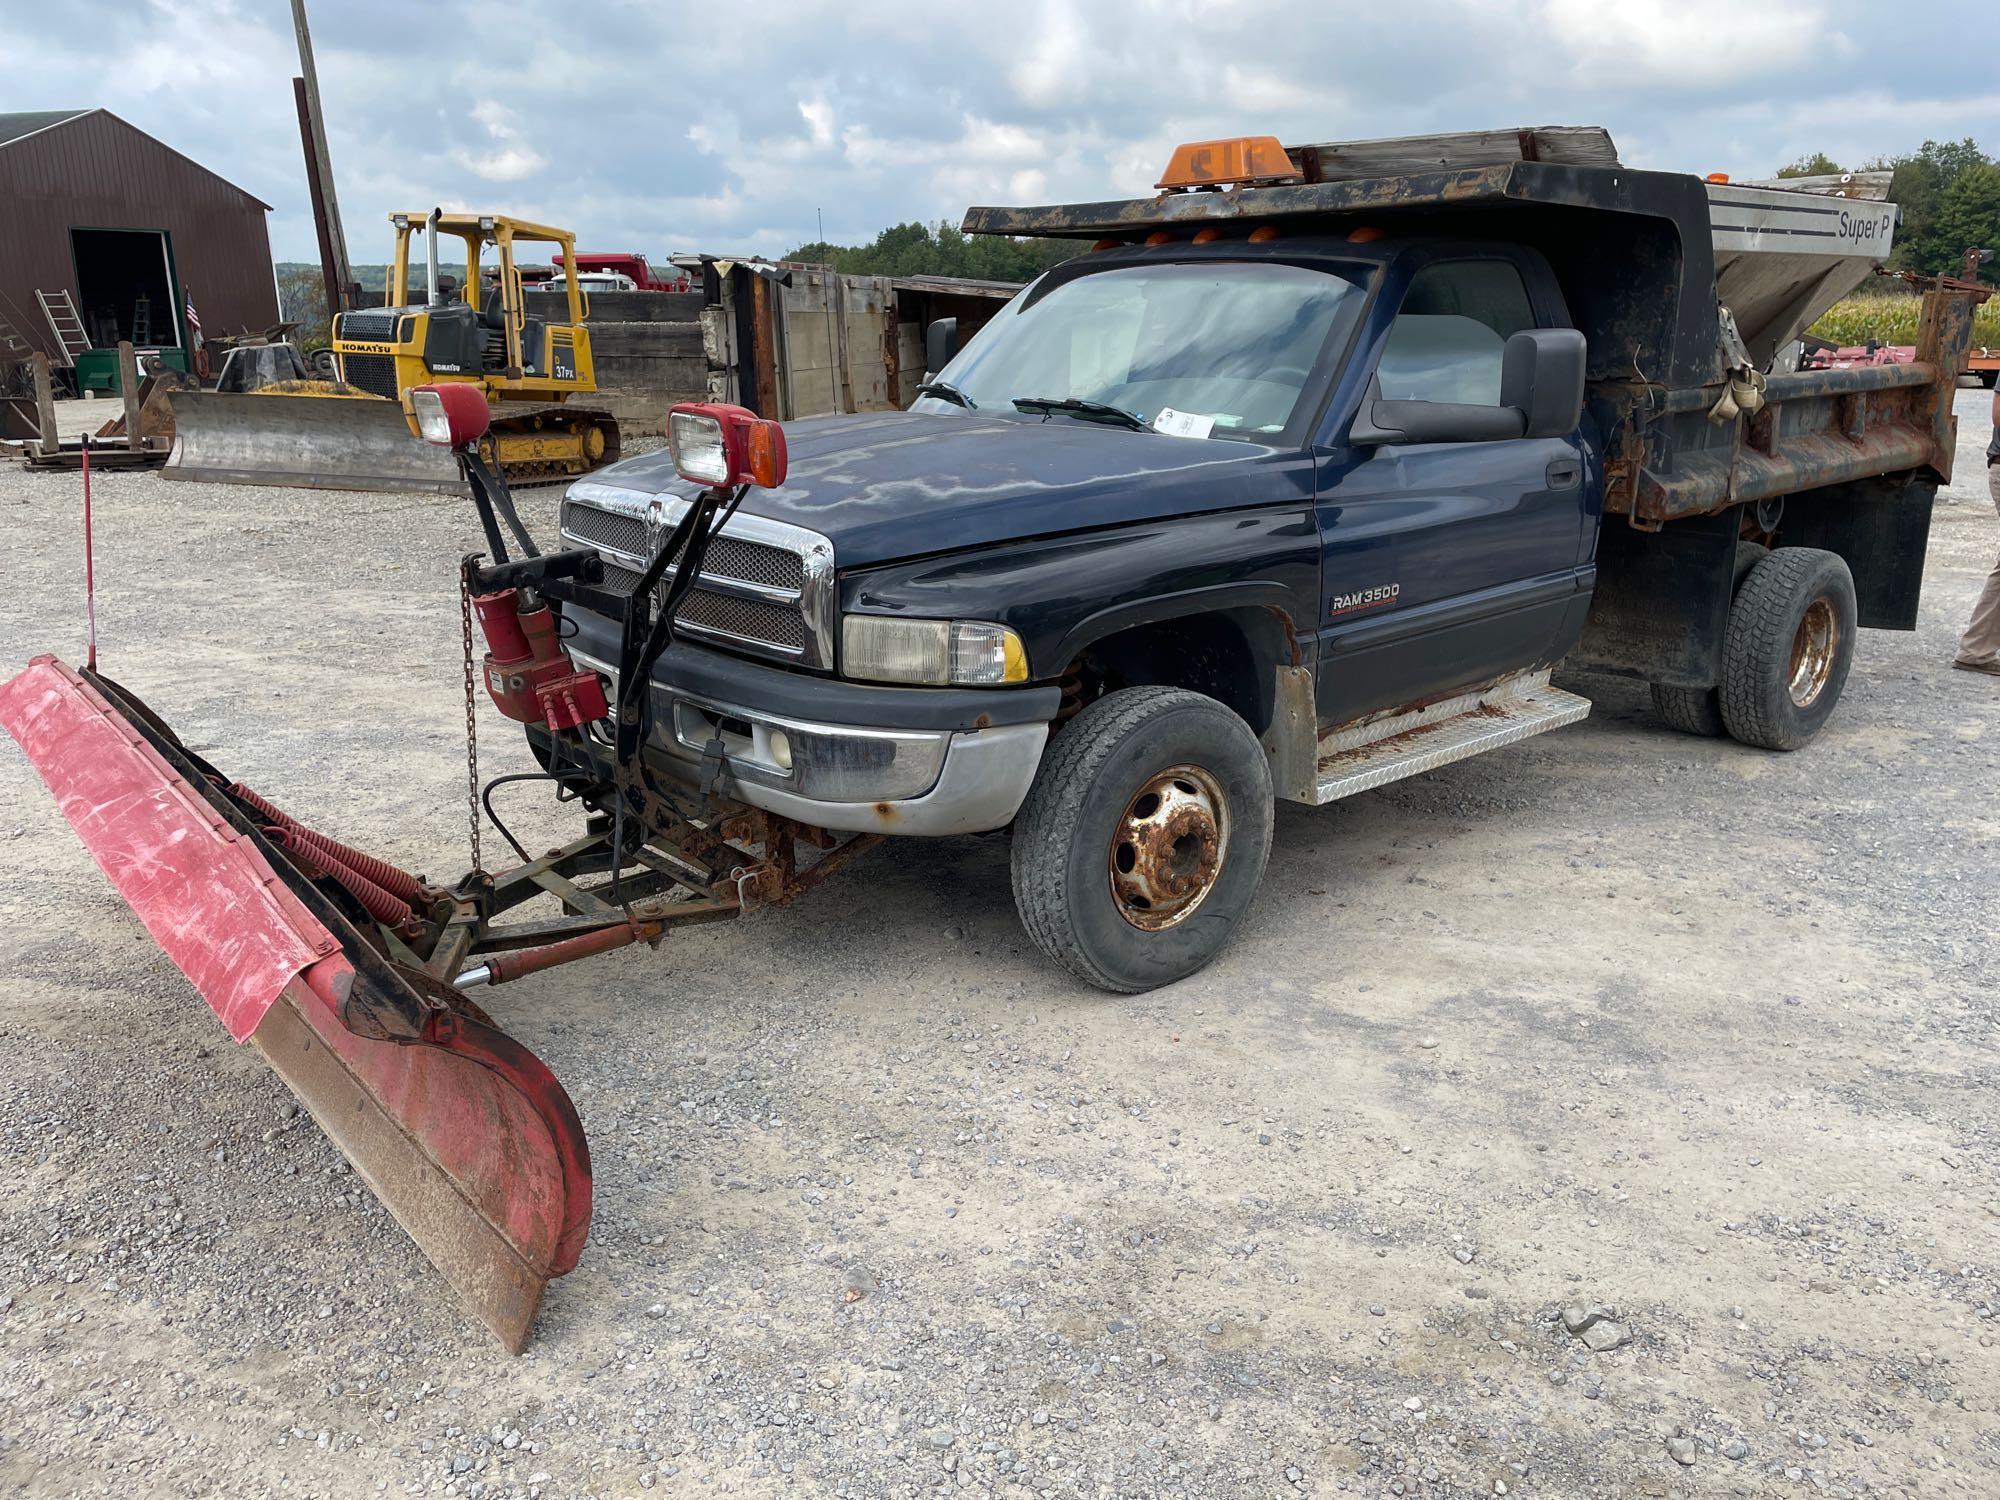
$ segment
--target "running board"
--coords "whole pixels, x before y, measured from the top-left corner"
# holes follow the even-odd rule
[[[1414,710],[1340,730],[1319,740],[1314,802],[1324,804],[1495,749],[1583,719],[1591,709],[1588,699],[1550,686],[1546,670]]]

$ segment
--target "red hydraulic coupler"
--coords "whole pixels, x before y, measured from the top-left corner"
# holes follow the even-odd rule
[[[520,723],[542,722],[558,732],[608,717],[608,708],[597,673],[578,670],[560,641],[554,611],[540,603],[522,609],[519,591],[510,589],[475,597],[473,602],[489,647],[483,663],[488,693],[503,714]]]

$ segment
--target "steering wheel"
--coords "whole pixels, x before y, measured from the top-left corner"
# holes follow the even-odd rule
[[[1311,370],[1302,367],[1288,366],[1270,367],[1256,378],[1267,380],[1277,376],[1293,375],[1298,377],[1298,382],[1301,386],[1311,377]]]

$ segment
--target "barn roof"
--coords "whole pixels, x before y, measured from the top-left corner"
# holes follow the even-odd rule
[[[271,205],[155,137],[101,107],[83,109],[0,113],[0,151],[32,136],[95,115],[100,115],[223,184],[245,199],[268,211]]]
[[[70,121],[90,112],[83,109],[69,110],[36,111],[0,113],[0,148],[22,138]]]

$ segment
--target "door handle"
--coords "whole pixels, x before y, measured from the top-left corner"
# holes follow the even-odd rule
[[[1571,488],[1579,484],[1582,476],[1582,467],[1579,459],[1571,456],[1564,456],[1551,461],[1546,468],[1546,483],[1551,490],[1561,490]]]

